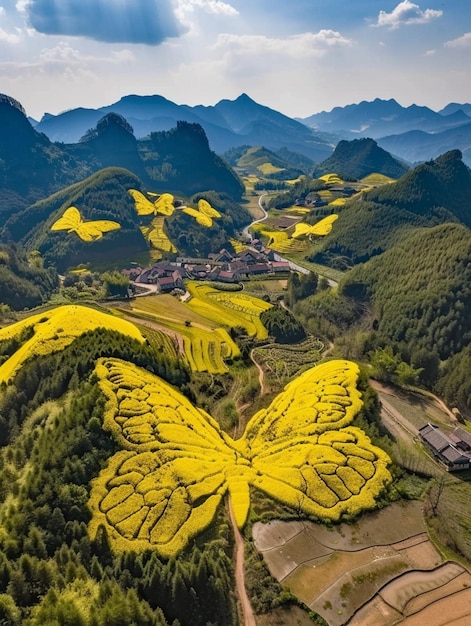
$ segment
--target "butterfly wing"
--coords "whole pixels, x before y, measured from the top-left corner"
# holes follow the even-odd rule
[[[75,207],[69,207],[60,218],[53,223],[51,227],[51,231],[66,230],[70,232],[76,231],[79,227],[82,221],[82,219],[79,210]]]
[[[127,362],[112,358],[100,360],[95,369],[107,400],[103,425],[125,449],[116,454],[92,484],[90,504],[93,514],[90,530],[94,534],[100,524],[104,524],[117,549],[137,549],[154,548],[162,555],[169,557],[180,551],[192,537],[210,524],[227,488],[225,469],[234,465],[237,454],[229,439],[210,416],[193,406],[182,394],[154,375]]]
[[[109,220],[93,220],[95,221],[83,222],[79,225],[76,231],[78,235],[82,240],[90,242],[91,241],[95,241],[102,238],[104,233],[110,232],[121,228],[121,225],[117,222]]]
[[[215,209],[204,199],[200,199],[198,202],[198,210],[205,215],[211,218],[220,218],[221,214]]]
[[[310,232],[311,226],[308,224],[304,222],[300,222],[295,225],[295,227],[294,231],[292,235],[292,238],[297,238]]]
[[[128,192],[134,200],[135,208],[138,215],[148,215],[156,213],[154,203],[147,199],[140,191],[133,189],[129,189]]]
[[[333,223],[337,220],[338,216],[337,214],[333,214],[326,217],[321,220],[317,223],[311,227],[309,233],[314,235],[323,236],[327,235],[331,232],[333,227]]]
[[[168,216],[172,215],[175,209],[173,202],[174,202],[174,196],[169,193],[164,193],[157,198],[154,202],[155,212],[163,215]]]
[[[353,362],[337,360],[328,362],[309,370],[290,383],[268,408],[257,413],[248,424],[244,438],[247,449],[245,453],[251,460],[255,475],[253,485],[301,512],[321,518],[338,519],[344,513],[354,513],[374,506],[376,497],[391,479],[387,467],[390,459],[382,450],[372,445],[368,437],[359,429],[349,425],[362,404],[357,386],[358,368]]]
[[[194,218],[195,218],[196,222],[202,226],[208,227],[208,228],[212,226],[212,218],[202,213],[196,209],[190,207],[186,207],[182,209],[184,212]]]

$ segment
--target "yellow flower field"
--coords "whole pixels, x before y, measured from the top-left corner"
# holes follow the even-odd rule
[[[262,490],[270,496],[308,515],[323,519],[337,520],[344,514],[352,515],[375,506],[375,500],[391,479],[387,466],[390,460],[382,450],[374,446],[361,430],[350,425],[362,402],[356,386],[358,367],[352,362],[340,360],[327,362],[304,373],[289,384],[267,409],[260,410],[248,423],[244,437],[233,441],[206,412],[193,406],[185,396],[152,374],[120,359],[99,359],[96,372],[107,400],[103,425],[123,449],[114,455],[93,483],[89,503],[92,513],[90,532],[93,537],[102,523],[106,528],[113,548],[118,551],[155,549],[165,558],[175,556],[188,545],[189,541],[211,523],[225,494],[229,492],[235,518],[240,528],[245,524],[250,506],[250,485]]]
[[[343,182],[341,178],[335,173],[329,173],[319,177],[319,180],[321,180],[328,184],[342,184]]]
[[[337,214],[332,214],[322,219],[314,225],[309,225],[305,223],[300,223],[296,224],[294,234],[291,236],[295,239],[301,236],[308,236],[312,235],[319,236],[325,236],[331,232],[333,225],[333,223],[337,220],[338,216]]]
[[[271,307],[272,305],[258,298],[239,292],[222,292],[204,283],[188,282],[187,288],[192,297],[185,305],[189,309],[216,323],[229,327],[243,326],[249,335],[263,340],[269,335],[260,320],[260,314]]]
[[[79,210],[75,207],[69,207],[60,218],[53,223],[50,230],[55,231],[65,230],[69,233],[75,233],[82,241],[90,242],[98,240],[102,238],[104,234],[121,228],[121,225],[117,222],[109,220],[101,220],[83,221]]]
[[[224,360],[240,357],[239,348],[226,330],[218,326],[218,321],[213,322],[188,310],[181,302],[170,296],[164,294],[156,297],[146,298],[141,298],[132,305],[133,311],[151,318],[161,325],[175,332],[183,338],[184,353],[191,370],[195,372],[208,372],[214,374],[225,373],[229,370]]]
[[[170,252],[174,253],[178,251],[176,248],[167,236],[164,230],[165,218],[157,216],[153,218],[149,226],[141,226],[140,229],[143,235],[150,245],[154,253],[152,258],[162,258],[163,252],[167,253]]]
[[[174,205],[174,196],[168,193],[156,194],[149,192],[148,195],[156,198],[152,201],[150,200],[141,192],[134,189],[129,189],[128,192],[134,200],[135,208],[138,215],[161,215],[168,216],[173,214],[175,208]]]
[[[72,305],[64,305],[39,314],[34,315],[0,330],[0,341],[17,337],[24,329],[32,327],[34,331],[33,336],[28,340],[6,361],[0,367],[0,382],[7,382],[12,379],[25,362],[30,358],[37,355],[43,355],[59,351],[73,342],[75,338],[86,332],[100,327],[120,332],[144,343],[144,338],[136,326],[129,322],[84,306]]]
[[[190,207],[183,207],[183,212],[189,215],[194,218],[199,225],[207,227],[211,227],[214,219],[220,218],[221,214],[215,209],[204,199],[200,199],[198,202],[198,207],[197,209]]]

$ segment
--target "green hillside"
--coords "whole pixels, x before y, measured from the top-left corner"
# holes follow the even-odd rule
[[[400,242],[411,229],[422,227],[431,227],[448,222],[460,222],[471,226],[471,212],[467,209],[471,195],[471,171],[462,163],[460,151],[452,151],[433,161],[418,166],[403,176],[395,183],[384,185],[363,194],[362,199],[350,202],[340,214],[332,233],[325,238],[312,254],[312,260],[334,265],[338,259],[350,265],[366,261],[371,257],[379,254]]]
[[[126,170],[117,168],[107,168],[19,212],[7,222],[6,229],[15,240],[20,240],[28,250],[38,250],[41,254],[46,266],[55,266],[60,272],[84,262],[112,266],[126,257],[146,253],[148,247],[139,229],[139,219],[127,190],[141,185],[138,178]],[[103,234],[97,241],[84,241],[76,230],[51,231],[51,226],[71,207],[76,207],[79,211],[83,223],[106,220],[116,222],[121,228]]]
[[[314,175],[319,177],[324,174],[335,172],[345,180],[359,180],[373,173],[379,173],[395,179],[407,173],[408,167],[393,157],[387,152],[378,146],[374,139],[363,138],[350,141],[342,140],[337,145],[332,155],[322,162],[316,165],[314,169]]]
[[[433,228],[421,229],[411,234],[385,253],[353,269],[340,285],[340,294],[356,303],[365,302],[370,328],[375,330],[370,346],[390,346],[401,359],[417,368],[424,368],[420,378],[427,386],[436,385],[436,389],[453,405],[459,405],[465,413],[471,411],[471,397],[468,377],[463,375],[471,365],[471,354],[469,348],[471,337],[471,232],[467,227],[457,224],[444,224]]]
[[[122,168],[106,168],[77,183],[62,190],[18,212],[9,219],[4,228],[4,236],[20,242],[29,251],[38,250],[46,267],[54,267],[61,272],[81,264],[102,269],[117,267],[121,268],[132,261],[147,264],[151,262],[150,252],[153,247],[148,235],[158,228],[163,229],[163,236],[170,238],[159,254],[174,255],[178,252],[185,255],[202,257],[229,245],[229,238],[234,237],[236,229],[240,229],[251,219],[246,210],[226,195],[219,194],[214,191],[196,194],[188,199],[175,199],[171,214],[156,219],[162,221],[158,227],[154,219],[154,206],[150,200],[157,194],[147,196],[151,214],[139,215],[129,190],[144,190],[144,186],[140,179],[129,171]],[[210,227],[198,223],[195,218],[176,206],[183,203],[194,208],[202,197],[218,211],[219,218],[213,220]]]
[[[11,245],[0,244],[0,303],[16,310],[35,307],[46,302],[54,291],[58,288],[58,277],[55,271],[51,269],[47,270],[43,269],[43,261],[38,254],[34,253],[27,255],[15,246]]]
[[[346,295],[360,296],[371,302],[373,315],[377,322],[377,331],[379,342],[383,339],[395,344],[403,355],[409,356],[421,349],[436,353],[442,361],[467,346],[471,339],[471,232],[467,227],[456,224],[445,224],[432,228],[418,230],[383,254],[353,269],[341,284],[341,292]]]

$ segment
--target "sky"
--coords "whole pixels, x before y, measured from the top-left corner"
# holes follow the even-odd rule
[[[471,103],[471,1],[461,0],[253,0],[0,0],[0,91],[20,101],[29,116],[39,120],[45,112],[55,114],[77,107],[95,108],[112,104],[127,94],[160,95],[178,104],[213,105],[223,99],[233,100],[244,92],[259,103],[289,116],[303,118],[324,110],[366,100],[395,98],[402,106],[417,104],[439,110],[450,102]]]

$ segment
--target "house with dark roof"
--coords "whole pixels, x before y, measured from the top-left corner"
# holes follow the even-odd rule
[[[431,451],[436,459],[449,471],[457,471],[471,468],[471,436],[464,429],[456,428],[453,434],[449,436],[442,432],[439,427],[430,423],[428,423],[419,429],[419,436]]]
[[[176,270],[172,272],[158,277],[156,282],[159,292],[168,292],[178,288],[181,289],[184,287],[180,272]]]

